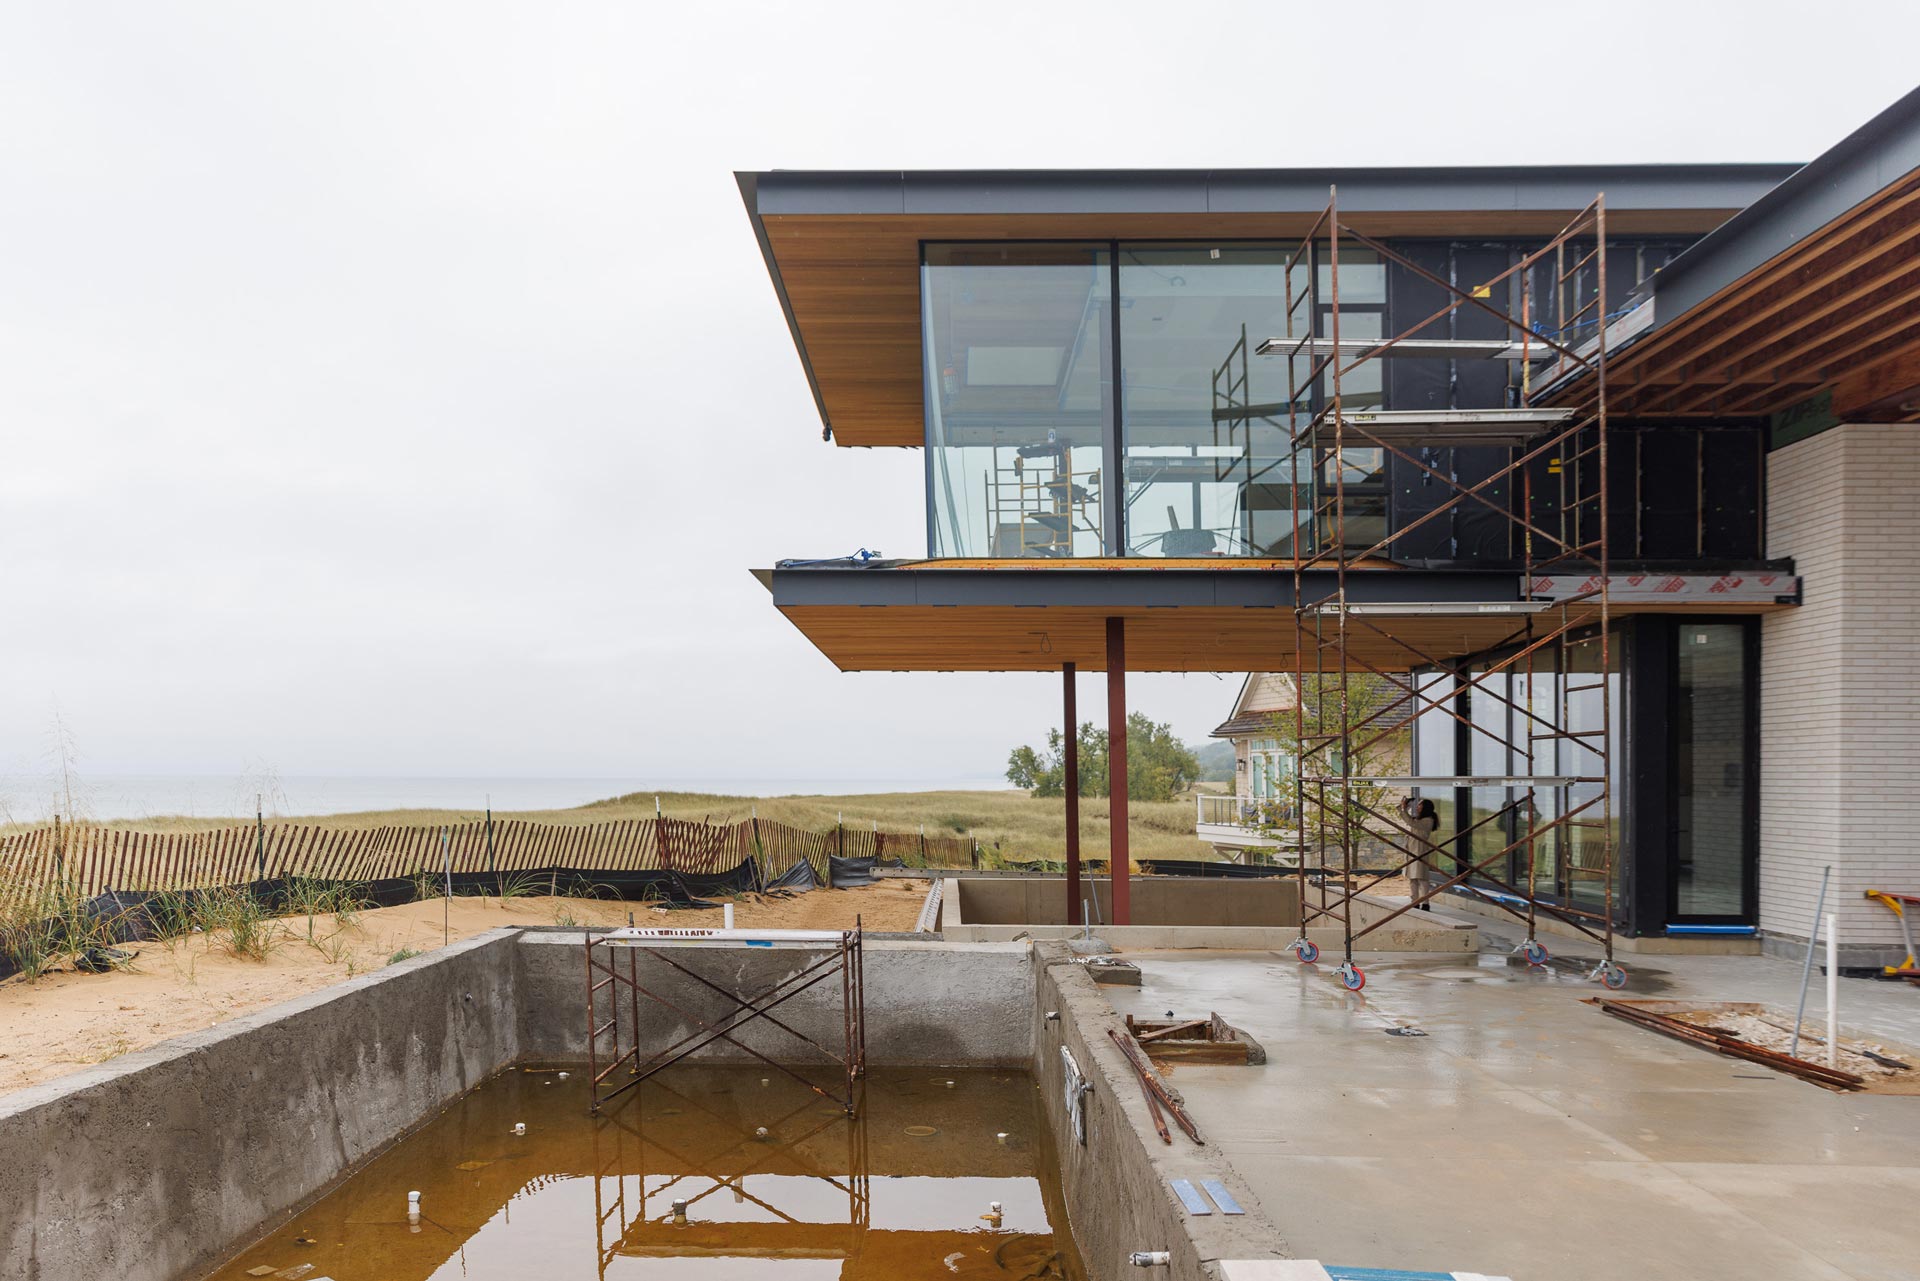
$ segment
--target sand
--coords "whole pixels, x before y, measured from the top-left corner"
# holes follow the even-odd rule
[[[138,954],[127,969],[96,975],[62,969],[30,984],[18,977],[0,983],[0,1093],[10,1092],[383,968],[402,948],[424,953],[444,945],[443,914],[453,942],[505,925],[624,924],[630,911],[637,923],[718,927],[723,913],[716,909],[668,912],[648,905],[587,899],[528,897],[433,900],[359,913],[350,925],[322,915],[310,924],[306,916],[282,920],[280,933],[265,960],[237,958],[208,936],[126,945]],[[912,931],[928,887],[921,879],[888,879],[867,888],[813,891],[787,900],[748,896],[735,905],[735,925],[774,928],[848,928],[858,915],[868,931]]]

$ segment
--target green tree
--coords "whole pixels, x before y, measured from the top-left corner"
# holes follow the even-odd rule
[[[1168,724],[1155,723],[1140,712],[1128,716],[1128,797],[1137,800],[1167,800],[1193,784],[1201,769],[1194,753],[1178,740]],[[1010,782],[1037,797],[1063,797],[1065,768],[1062,733],[1051,729],[1044,752],[1024,745],[1011,751],[1006,776]],[[1108,733],[1087,722],[1078,728],[1080,794],[1084,796],[1107,796],[1110,790]]]
[[[1267,806],[1260,815],[1262,828],[1275,837],[1293,837],[1300,829],[1295,817],[1301,802],[1301,777],[1334,779],[1343,775],[1341,751],[1342,699],[1338,675],[1296,678],[1300,715],[1291,709],[1273,713],[1266,733],[1277,741],[1282,756],[1299,764],[1299,770],[1289,769],[1278,782],[1278,803]],[[1346,784],[1348,803],[1343,814],[1340,784],[1306,784],[1307,802],[1304,826],[1308,846],[1324,861],[1340,847],[1342,828],[1350,828],[1357,844],[1382,837],[1401,843],[1405,840],[1378,816],[1393,812],[1400,794],[1380,784],[1355,781]],[[1404,765],[1408,730],[1386,731],[1377,716],[1404,700],[1405,692],[1393,682],[1370,673],[1349,673],[1345,698],[1347,742],[1352,754],[1345,775],[1352,780],[1394,772]]]

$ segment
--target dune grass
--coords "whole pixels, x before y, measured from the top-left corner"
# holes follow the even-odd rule
[[[816,831],[831,829],[840,817],[850,829],[877,826],[888,832],[916,832],[923,824],[928,836],[975,836],[984,848],[1017,859],[1062,859],[1065,848],[1064,802],[1059,799],[1036,799],[1023,792],[1010,790],[749,797],[693,793],[658,793],[662,809],[668,817],[719,823],[743,820],[756,811],[761,819]],[[1211,858],[1211,849],[1194,836],[1195,810],[1190,800],[1130,803],[1131,854],[1135,858]],[[496,819],[516,819],[559,824],[580,824],[653,817],[656,793],[644,790],[570,809],[495,813]],[[483,816],[480,810],[417,809],[380,811],[285,819],[328,829],[353,829],[388,825],[425,826],[476,821]],[[1081,844],[1084,857],[1105,857],[1110,839],[1110,803],[1102,797],[1081,799]],[[251,822],[246,818],[159,817],[113,821],[106,826],[143,831],[198,831]]]

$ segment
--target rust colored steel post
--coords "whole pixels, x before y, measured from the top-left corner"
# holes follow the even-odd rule
[[[1111,843],[1109,863],[1112,925],[1130,925],[1129,848],[1127,781],[1127,714],[1125,690],[1125,635],[1123,618],[1111,617],[1106,620],[1109,740],[1108,774],[1109,778]]]
[[[1067,922],[1071,925],[1082,925],[1079,813],[1079,766],[1077,740],[1076,664],[1068,662],[1063,664],[1064,780],[1066,835],[1066,870]]]
[[[592,1113],[598,1113],[600,1104],[598,1094],[598,1068],[596,1046],[596,1006],[591,934],[583,934],[583,953],[585,960],[587,1039],[588,1075]]]

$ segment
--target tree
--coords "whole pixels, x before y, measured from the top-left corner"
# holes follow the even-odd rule
[[[1137,800],[1168,800],[1191,785],[1199,776],[1200,766],[1193,752],[1178,740],[1168,724],[1155,723],[1140,712],[1128,716],[1128,797]],[[1065,765],[1062,732],[1050,730],[1044,752],[1024,745],[1011,751],[1006,776],[1011,784],[1029,791],[1035,797],[1063,797]],[[1078,744],[1080,795],[1103,796],[1110,794],[1108,733],[1087,722],[1079,727]]]
[[[1278,781],[1278,803],[1264,807],[1258,817],[1262,829],[1282,839],[1296,835],[1302,786],[1299,778],[1338,778],[1343,774],[1340,744],[1342,695],[1337,674],[1295,679],[1300,716],[1292,709],[1273,713],[1267,733],[1276,740],[1284,758],[1299,764]],[[1339,783],[1308,784],[1304,827],[1308,849],[1317,850],[1323,864],[1341,845],[1343,827],[1349,829],[1356,843],[1385,839],[1404,844],[1404,836],[1391,828],[1391,815],[1399,795],[1381,784],[1357,781],[1346,784],[1347,805],[1343,816]],[[1375,717],[1405,698],[1404,691],[1393,682],[1372,673],[1349,673],[1345,697],[1347,742],[1352,755],[1346,762],[1345,777],[1359,779],[1396,772],[1405,761],[1406,729],[1386,731]]]

